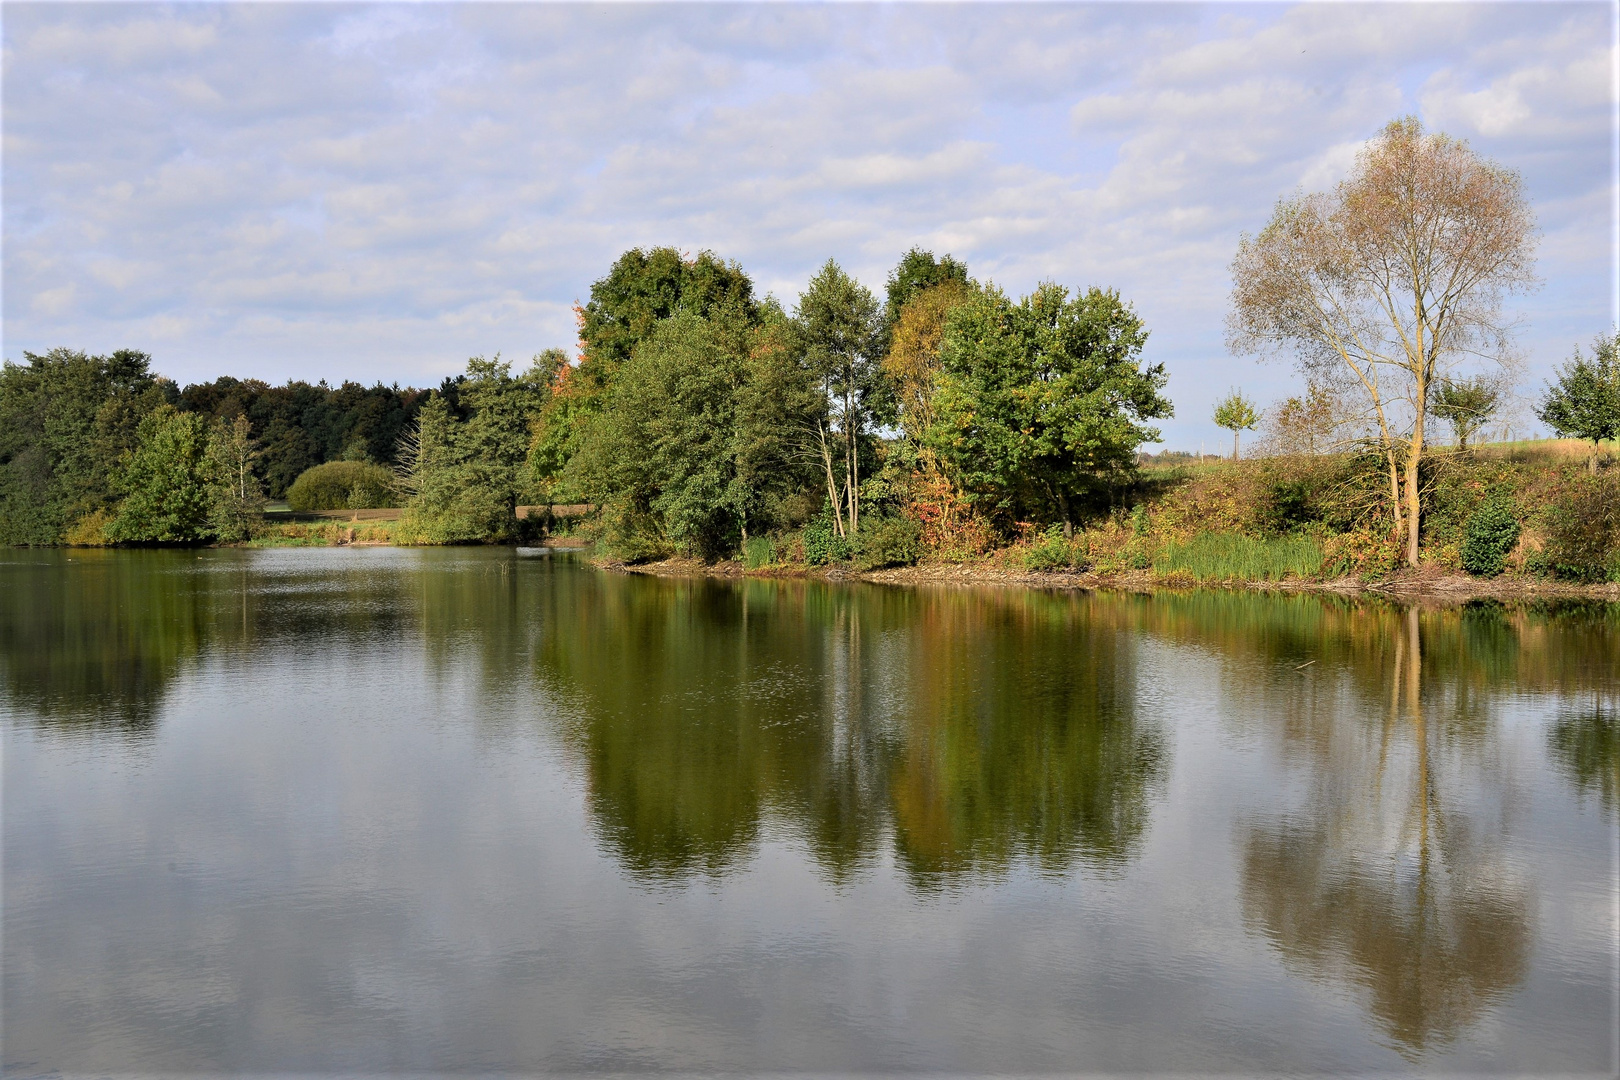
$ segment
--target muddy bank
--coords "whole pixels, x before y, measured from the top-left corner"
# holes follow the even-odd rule
[[[1349,578],[1333,581],[1195,582],[1188,579],[1158,576],[1149,570],[1110,575],[1085,572],[1027,572],[984,564],[930,564],[863,572],[840,568],[771,567],[748,572],[735,560],[706,564],[696,559],[676,558],[632,566],[604,560],[595,564],[608,571],[670,577],[757,578],[803,578],[831,581],[860,581],[894,585],[987,586],[1079,590],[1106,590],[1136,592],[1181,591],[1196,588],[1400,598],[1457,604],[1477,599],[1524,600],[1557,598],[1586,599],[1620,602],[1620,584],[1586,585],[1540,579],[1510,578],[1483,579],[1435,571],[1415,571],[1371,583]]]

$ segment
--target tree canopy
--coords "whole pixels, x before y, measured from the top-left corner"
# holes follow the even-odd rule
[[[0,544],[60,544],[73,523],[111,505],[118,498],[117,473],[122,457],[136,447],[141,418],[175,397],[174,385],[153,375],[148,354],[125,349],[103,357],[58,347],[45,354],[24,353],[25,365],[6,363],[0,371]]]
[[[407,537],[421,542],[456,543],[513,539],[521,531],[515,511],[534,487],[529,465],[531,434],[551,391],[555,357],[542,352],[524,375],[512,376],[510,362],[474,356],[458,386],[459,417],[447,395],[434,393],[422,407],[415,429],[406,437],[400,461],[399,484],[409,495],[401,528]]]
[[[1144,365],[1139,356],[1149,333],[1131,308],[1113,291],[1094,288],[1071,298],[1066,288],[1048,282],[1016,304],[991,287],[950,313],[941,348],[941,373],[935,405],[937,419],[927,439],[952,478],[997,517],[1073,525],[1080,500],[1105,492],[1111,482],[1134,471],[1136,447],[1157,439],[1158,431],[1142,422],[1172,415],[1172,406],[1161,394],[1167,378],[1162,365]]]
[[[1482,375],[1465,379],[1443,379],[1436,387],[1430,402],[1430,413],[1450,423],[1460,449],[1466,449],[1470,438],[1488,422],[1499,406],[1502,395],[1501,387]]]
[[[709,250],[689,259],[673,247],[626,250],[605,275],[592,284],[589,300],[580,311],[580,338],[584,353],[580,369],[589,379],[604,386],[611,381],[618,367],[630,358],[637,344],[651,334],[659,322],[682,312],[704,317],[720,305],[741,311],[750,320],[756,315],[752,281],[736,262],[725,262]]]

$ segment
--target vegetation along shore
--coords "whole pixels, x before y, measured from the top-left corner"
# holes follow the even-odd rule
[[[150,356],[129,349],[100,357],[60,348],[0,372],[0,542],[13,545],[588,543],[602,565],[668,572],[862,575],[885,581],[982,580],[1140,588],[1222,583],[1467,595],[1576,594],[1620,598],[1620,338],[1612,328],[1575,353],[1536,399],[1537,417],[1564,439],[1490,443],[1512,385],[1503,304],[1532,284],[1534,221],[1516,176],[1409,119],[1390,123],[1338,189],[1280,201],[1269,224],[1236,246],[1228,338],[1234,354],[1281,355],[1303,374],[1301,394],[1263,409],[1234,388],[1212,419],[1233,434],[1231,459],[1141,453],[1173,410],[1163,366],[1143,360],[1149,330],[1117,291],[1046,283],[1018,298],[971,276],[964,262],[916,248],[903,255],[876,296],[829,259],[791,306],[756,291],[739,263],[662,248],[624,252],[579,306],[579,358],[549,348],[523,370],[481,356],[435,389],[219,380],[181,388],[154,373]]]

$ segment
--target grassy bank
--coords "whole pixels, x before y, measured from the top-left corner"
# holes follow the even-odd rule
[[[398,521],[392,520],[331,521],[266,522],[255,534],[254,538],[239,546],[254,547],[310,547],[364,545],[369,546],[395,544]]]
[[[951,528],[929,528],[926,506],[913,530],[911,547],[879,533],[863,547],[861,536],[835,550],[802,532],[752,538],[741,561],[702,566],[686,559],[660,564],[669,572],[862,575],[887,580],[930,578],[1148,585],[1262,584],[1302,587],[1439,589],[1492,595],[1553,589],[1607,596],[1620,582],[1620,469],[1610,460],[1596,476],[1588,474],[1589,443],[1549,441],[1491,445],[1467,452],[1435,451],[1422,473],[1423,526],[1419,568],[1405,568],[1389,508],[1388,474],[1376,455],[1342,455],[1149,465],[1115,509],[1098,513],[1068,536],[1056,528],[1039,531],[1025,525],[1013,537],[999,536],[972,513],[958,514]]]

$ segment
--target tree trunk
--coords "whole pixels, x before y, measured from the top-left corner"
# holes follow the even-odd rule
[[[829,502],[835,518],[835,527],[839,536],[846,536],[836,479],[826,435],[826,428],[817,420],[817,433],[829,494]]]
[[[1070,512],[1069,502],[1066,493],[1059,487],[1056,492],[1063,521],[1064,536],[1066,540],[1073,540],[1073,524]]]
[[[1392,502],[1391,506],[1394,520],[1394,530],[1397,538],[1404,534],[1402,504],[1398,474],[1398,467],[1395,456],[1393,444],[1386,440],[1386,451]]]
[[[1408,566],[1416,568],[1419,560],[1420,519],[1419,469],[1424,444],[1424,435],[1422,418],[1420,413],[1414,424],[1411,446],[1405,466],[1406,511],[1407,519],[1406,561]]]
[[[1596,440],[1594,440],[1594,447],[1588,461],[1588,470],[1590,474],[1595,476],[1598,471],[1598,465],[1601,448],[1601,444]]]
[[[849,514],[850,531],[852,534],[858,530],[858,496],[857,425],[854,421],[852,395],[846,392],[845,401],[844,423],[846,440],[846,490]]]
[[[1236,461],[1240,460],[1239,447],[1240,431],[1234,430],[1234,447],[1233,460]]]

